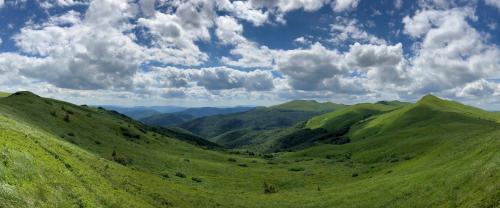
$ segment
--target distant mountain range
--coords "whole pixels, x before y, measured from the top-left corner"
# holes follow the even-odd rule
[[[296,100],[282,104],[269,107],[259,107],[249,111],[238,113],[223,115],[219,115],[203,117],[186,122],[178,124],[177,127],[183,128],[208,140],[229,148],[245,147],[258,145],[260,147],[264,140],[275,135],[276,131],[289,127],[318,115],[348,107],[348,106],[340,104],[336,104],[328,102],[324,103],[308,100]]]
[[[164,113],[169,113],[178,112],[186,109],[188,108],[176,106],[145,106],[127,107],[108,105],[101,105],[103,106],[99,106],[109,110],[113,110],[125,115],[126,115],[137,120],[140,119],[151,116]]]
[[[178,124],[192,120],[197,118],[216,115],[222,115],[243,112],[248,111],[254,109],[254,107],[237,107],[227,108],[205,107],[199,108],[190,108],[177,112],[172,113],[156,114],[146,117],[138,119],[147,125],[156,126],[164,126],[162,127]]]
[[[156,126],[166,126],[181,123],[196,118],[215,115],[223,114],[227,114],[247,111],[252,109],[255,107],[200,107],[190,108],[175,106],[148,106],[126,107],[105,105],[100,107],[102,107],[109,110],[113,110],[128,116],[137,120],[140,120],[148,124]]]

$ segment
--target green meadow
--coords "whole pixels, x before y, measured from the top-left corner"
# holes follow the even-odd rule
[[[269,121],[277,109],[272,107],[263,111],[257,119],[246,113],[231,114],[231,119],[244,114],[246,123],[256,128],[239,128],[243,136],[222,138],[226,132],[219,127],[215,116],[196,121],[205,125],[196,131],[171,133],[150,127],[117,113],[94,107],[81,106],[46,98],[27,92],[19,92],[11,95],[0,93],[0,184],[0,207],[126,207],[274,207],[500,207],[500,114],[486,111],[428,95],[416,103],[384,102],[349,106],[326,104],[321,108],[311,102],[296,102],[284,106],[294,114],[275,113],[283,118],[302,116],[292,125],[271,125],[267,121],[268,129],[261,129],[256,120]],[[209,135],[212,141],[220,145],[198,145],[179,138],[192,133],[200,136]],[[305,143],[278,150],[272,147],[291,143],[291,139]],[[257,135],[253,144],[233,142],[232,138],[240,140]],[[309,114],[310,105],[319,111]],[[226,144],[233,144],[235,148],[227,148]],[[335,143],[339,137],[344,143]],[[190,123],[183,126],[194,126]]]

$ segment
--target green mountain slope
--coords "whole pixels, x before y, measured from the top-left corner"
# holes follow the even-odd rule
[[[163,190],[167,185],[160,177],[128,168],[84,150],[70,143],[59,140],[56,136],[22,123],[0,116],[0,149],[1,153],[0,176],[0,207],[133,207],[160,207],[172,203],[171,199],[175,199],[175,192]]]
[[[157,115],[162,113],[159,112],[154,110],[146,109],[140,109],[138,110],[132,110],[124,112],[123,113],[123,114],[135,119],[139,120],[145,118]]]
[[[248,111],[254,109],[254,107],[229,107],[225,108],[221,107],[200,107],[196,108],[189,108],[182,111],[178,112],[177,113],[190,115],[196,118],[210,116],[217,115],[221,115],[234,113],[238,113]]]
[[[143,118],[157,114],[168,113],[178,112],[186,109],[186,108],[178,106],[168,106],[170,105],[162,106],[141,106],[129,107],[110,105],[102,105],[98,107],[100,107],[104,108],[108,110],[115,111],[128,116],[135,119],[139,119]]]
[[[0,99],[0,207],[258,207],[430,207],[498,207],[500,200],[500,127],[497,114],[428,96],[418,103],[383,111],[353,124],[347,134],[352,141],[342,145],[318,143],[312,147],[289,152],[262,155],[240,152],[230,154],[220,150],[207,150],[173,138],[161,132],[154,131],[116,113],[38,97],[29,93],[21,93]],[[306,129],[305,123],[295,127]],[[267,135],[279,134],[277,129]]]
[[[326,129],[331,132],[336,132],[343,128],[347,128],[355,123],[375,115],[397,108],[391,105],[380,104],[379,103],[375,104],[360,104],[329,113],[317,116],[307,121],[306,127],[313,129],[322,128]]]
[[[157,126],[162,127],[171,126],[189,121],[197,118],[209,116],[219,115],[223,115],[242,112],[248,111],[253,109],[253,107],[238,107],[226,108],[204,107],[199,108],[189,108],[178,112],[172,113],[167,113],[154,115],[147,117],[139,119],[142,122],[148,125],[153,126]]]
[[[154,128],[150,128],[156,133],[159,133],[165,136],[186,142],[195,145],[199,146],[203,148],[214,149],[221,149],[221,146],[218,145],[214,143],[204,139],[198,136],[193,134],[190,132],[180,128],[174,127],[152,127]]]
[[[458,125],[456,126],[464,125],[470,126],[475,125],[489,125],[498,122],[500,118],[497,114],[489,112],[476,108],[464,105],[456,102],[444,100],[428,94],[415,104],[406,106],[398,110],[375,117],[369,121],[358,126],[355,132],[351,135],[356,138],[364,138],[378,134],[387,134],[396,130],[433,127],[452,126],[451,131],[456,131],[452,125]]]
[[[203,152],[204,157],[212,154],[193,146],[141,128],[129,119],[118,114],[98,109],[77,106],[54,100],[42,98],[27,92],[20,92],[0,100],[0,149],[1,153],[0,174],[0,207],[163,207],[173,204],[180,206],[190,203],[204,203],[202,197],[193,195],[188,192],[178,193],[183,187],[173,188],[177,186],[174,182],[163,179],[167,172],[171,174],[175,172],[161,164],[172,164],[181,163],[181,152],[191,151],[194,155],[198,152]],[[165,150],[173,153],[168,155],[163,153]]]
[[[350,142],[350,138],[346,135],[356,123],[361,122],[372,117],[401,107],[407,105],[407,103],[397,102],[381,102],[373,104],[359,104],[347,107],[328,113],[316,116],[302,123],[289,128],[283,129],[268,137],[268,142],[261,148],[265,148],[268,151],[282,151],[292,149],[302,149],[313,145],[317,142],[335,144],[344,144]]]
[[[258,157],[231,155],[220,152],[203,149],[167,136],[172,129],[163,129],[151,131],[121,114],[84,106],[77,106],[55,100],[43,98],[28,92],[21,92],[0,100],[0,126],[1,132],[0,150],[2,154],[0,166],[1,207],[216,207],[244,207],[263,195],[261,186],[264,181],[286,181],[278,175],[288,170],[284,168],[276,173],[265,170],[266,162]],[[252,177],[252,181],[242,180],[241,175]],[[261,201],[260,206],[270,206],[271,202]],[[250,194],[241,195],[233,190],[239,190]],[[245,168],[237,164],[248,164],[253,167]],[[177,136],[182,132],[176,131],[170,135]],[[228,194],[235,201],[227,201]]]
[[[152,129],[115,111],[107,111],[101,108],[96,108],[85,106],[77,106],[72,104],[51,99],[43,98],[29,92],[17,92],[10,96],[2,99],[0,102],[0,107],[16,119],[25,121],[38,126],[46,131],[59,136],[63,139],[87,148],[98,148],[103,145],[111,145],[114,141],[109,141],[118,135],[124,137],[129,141],[139,144],[144,143],[149,143],[147,132]],[[191,142],[197,138],[189,138]],[[204,140],[198,143],[206,143]],[[188,138],[186,134],[184,138]],[[181,135],[181,132],[176,133]]]
[[[195,117],[191,115],[187,114],[179,113],[171,113],[167,114],[160,114],[154,115],[140,119],[140,121],[148,125],[154,126],[158,126],[162,127],[169,126],[186,122],[195,119]]]
[[[347,106],[330,103],[320,103],[313,101],[292,101],[283,104],[267,108],[261,107],[247,112],[224,115],[210,116],[197,119],[184,123],[178,125],[178,127],[185,129],[220,145],[231,148],[254,147],[259,147],[262,143],[267,142],[268,135],[280,129],[290,127],[296,124],[319,114],[344,108]]]
[[[378,105],[386,103],[371,105],[362,104],[316,117],[310,120],[301,128],[284,136],[297,135],[297,131],[309,131],[307,135],[303,135],[298,139],[310,138],[315,135],[310,132],[320,129],[324,129],[323,133],[330,132],[337,132],[347,126],[343,134],[353,141],[342,145],[332,145],[318,144],[314,147],[288,154],[286,157],[306,156],[315,158],[322,157],[338,162],[348,163],[353,169],[353,176],[365,178],[352,186],[343,188],[343,197],[331,199],[330,204],[334,201],[348,203],[349,197],[370,196],[375,198],[361,203],[368,207],[403,207],[408,203],[416,207],[454,206],[459,207],[499,207],[500,197],[498,172],[500,168],[500,154],[497,150],[500,146],[500,128],[498,115],[455,102],[443,100],[433,96],[427,96],[415,104],[396,105],[394,109]],[[385,195],[400,195],[395,199]],[[303,145],[305,141],[300,141],[298,145]],[[438,188],[433,184],[442,184]],[[362,192],[359,187],[365,188]]]
[[[10,95],[10,93],[2,92],[0,90],[0,98],[6,97]]]
[[[331,103],[331,102],[320,103],[316,101],[312,100],[295,100],[289,102],[278,105],[272,106],[269,108],[274,109],[286,110],[301,111],[312,111],[323,112],[327,112],[347,107],[347,105]]]

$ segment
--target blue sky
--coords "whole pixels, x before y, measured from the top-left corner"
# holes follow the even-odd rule
[[[500,24],[500,0],[420,0],[416,1],[390,0],[371,1],[365,0],[258,0],[240,1],[218,0],[103,0],[99,1],[83,0],[0,0],[0,91],[30,90],[42,95],[78,103],[126,105],[170,105],[203,106],[268,105],[294,99],[313,99],[343,103],[370,102],[381,100],[397,100],[414,101],[428,93],[490,109],[500,109]]]

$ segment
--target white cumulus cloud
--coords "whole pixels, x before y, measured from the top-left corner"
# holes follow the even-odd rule
[[[357,7],[359,3],[360,0],[335,0],[332,6],[335,12],[340,12],[353,9]]]

